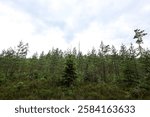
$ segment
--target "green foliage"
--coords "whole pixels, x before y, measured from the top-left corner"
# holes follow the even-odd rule
[[[137,81],[136,77],[137,79],[137,75],[134,69],[133,69],[128,66],[127,65],[124,71],[124,82],[125,82],[127,87],[131,86],[135,86],[137,82],[136,79]]]
[[[115,46],[110,47],[109,45],[105,45],[102,41],[98,50],[93,48],[89,53],[84,55],[81,51],[77,52],[76,48],[63,52],[57,48],[50,50],[46,55],[43,51],[40,56],[36,53],[31,57],[27,59],[28,45],[23,43],[24,42],[20,42],[16,49],[10,48],[1,52],[0,57],[0,99],[150,99],[150,92],[149,94],[150,86],[150,50],[142,50],[141,47],[142,41],[136,43],[140,46],[135,49],[132,43],[129,48],[122,44],[120,50],[116,50]],[[137,40],[142,39],[143,36],[135,35]],[[143,32],[139,33],[142,35]]]
[[[25,58],[27,54],[28,50],[28,43],[24,44],[23,43],[21,40],[19,44],[17,47],[17,49],[16,56],[21,58]]]
[[[70,87],[72,84],[73,86],[73,84],[77,77],[76,71],[73,59],[73,56],[69,54],[66,58],[65,70],[64,71],[63,77],[63,81],[62,81],[65,86]]]

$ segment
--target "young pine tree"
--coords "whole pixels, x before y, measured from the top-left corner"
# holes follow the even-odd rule
[[[63,75],[63,85],[69,87],[73,85],[75,80],[76,80],[77,76],[75,66],[73,59],[73,56],[70,54],[69,54],[66,59],[65,68]]]
[[[128,57],[125,61],[123,73],[124,73],[124,80],[128,87],[132,87],[137,85],[139,76],[137,64],[136,56],[136,52],[134,48],[133,44],[131,44],[129,49],[128,50]]]
[[[142,88],[144,88],[149,91],[150,89],[150,50],[148,50],[144,52],[142,60],[143,67],[144,73],[142,79],[141,78],[142,84]]]

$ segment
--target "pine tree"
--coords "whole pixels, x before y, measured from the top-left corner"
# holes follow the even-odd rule
[[[149,92],[150,86],[150,50],[148,50],[144,52],[142,59],[142,61],[141,61],[143,65],[143,70],[144,74],[143,72],[143,77],[141,80],[142,85],[141,83],[142,88],[147,89]]]
[[[121,59],[121,60],[125,61],[125,59],[126,59],[128,55],[127,50],[127,48],[123,43],[120,48],[119,54]]]
[[[139,76],[138,71],[137,65],[137,61],[135,57],[136,57],[136,52],[132,43],[131,42],[130,48],[128,50],[128,58],[124,61],[126,62],[124,67],[123,74],[124,72],[124,77],[125,79],[124,80],[127,84],[127,86],[133,86],[137,85]]]
[[[76,80],[77,76],[75,66],[72,55],[70,54],[69,54],[66,59],[65,68],[63,75],[63,85],[69,87],[73,85],[75,80]]]
[[[106,63],[107,59],[107,57],[110,51],[110,49],[109,45],[104,45],[103,42],[101,42],[98,54],[101,60],[100,62],[102,63],[100,63],[102,67],[102,72],[101,76],[102,76],[101,80],[104,82],[108,81],[107,80],[107,69],[106,65],[107,61]]]
[[[143,36],[146,36],[147,34],[148,33],[144,33],[144,30],[140,31],[140,29],[136,29],[135,31],[134,29],[135,34],[134,39],[137,39],[136,42],[137,43],[139,47],[138,48],[139,53],[136,55],[140,55],[140,57],[143,53],[143,49],[144,50],[141,45],[143,42],[143,38],[142,40]]]
[[[118,54],[116,49],[113,45],[111,49],[112,53],[112,56],[111,60],[112,58],[113,68],[110,68],[114,70],[115,74],[115,75],[118,79],[120,75],[119,71],[120,72],[119,67],[118,63],[119,65],[118,58]]]
[[[26,64],[26,58],[28,51],[29,46],[27,42],[25,45],[22,41],[20,41],[17,47],[16,54],[16,63],[18,67],[18,68],[19,69],[15,68],[17,72],[17,74],[16,72],[17,77],[22,78],[24,78],[26,74],[26,70],[27,71],[25,68]]]
[[[17,45],[17,49],[16,56],[20,58],[25,58],[27,54],[28,50],[28,43],[25,44],[21,41],[20,40],[18,47]]]

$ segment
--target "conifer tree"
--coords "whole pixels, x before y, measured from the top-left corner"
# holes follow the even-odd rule
[[[137,83],[139,77],[138,72],[137,62],[135,56],[136,58],[136,50],[135,50],[133,45],[131,42],[130,48],[128,50],[128,57],[125,61],[125,67],[123,71],[124,75],[125,80],[124,78],[124,80],[127,84],[128,87],[137,85],[138,81]]]
[[[25,44],[21,41],[20,40],[18,47],[17,45],[17,49],[16,56],[20,58],[25,58],[27,54],[28,50],[28,43]]]
[[[139,54],[138,52],[137,56],[140,55],[141,56],[143,52],[143,49],[141,45],[143,42],[143,38],[142,40],[143,36],[146,36],[147,34],[148,33],[144,33],[144,30],[140,31],[140,29],[136,29],[135,31],[134,29],[135,34],[134,39],[137,39],[136,42],[138,44],[138,48]]]
[[[101,42],[98,54],[101,59],[102,59],[101,62],[102,66],[101,64],[102,68],[102,76],[101,74],[102,78],[102,81],[106,82],[107,80],[107,74],[106,63],[107,59],[106,61],[107,57],[108,53],[109,54],[110,49],[109,45],[104,45],[103,42]]]
[[[149,91],[150,87],[150,50],[148,50],[144,52],[142,59],[142,61],[141,61],[143,65],[143,73],[144,71],[141,81],[141,87]]]
[[[119,67],[118,63],[119,65],[118,60],[118,54],[116,49],[113,45],[111,49],[112,53],[112,57],[111,60],[112,58],[113,68],[110,68],[114,70],[115,74],[115,75],[118,79],[120,74],[118,73],[120,72],[119,69]]]
[[[127,57],[127,48],[123,43],[120,48],[119,54],[121,59],[121,60],[125,60]]]
[[[63,75],[63,85],[69,87],[74,84],[75,79],[76,81],[77,76],[75,66],[72,55],[70,54],[69,54],[66,59],[65,68]]]

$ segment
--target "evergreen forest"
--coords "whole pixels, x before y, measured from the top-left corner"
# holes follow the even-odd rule
[[[67,100],[117,100],[150,99],[150,50],[141,46],[144,41],[143,37],[147,35],[143,30],[137,29],[133,31],[135,32],[134,40],[138,47],[134,47],[132,42],[128,48],[125,44],[120,45],[120,49],[118,50],[112,45],[106,45],[102,42],[100,42],[99,50],[93,49],[86,54],[83,54],[80,50],[76,48],[63,51],[58,48],[53,48],[47,53],[42,52],[38,55],[36,52],[32,57],[27,57],[29,49],[29,44],[21,41],[19,43],[15,48],[10,47],[10,48],[1,51],[0,56],[0,99],[18,100],[20,99],[27,100]]]

